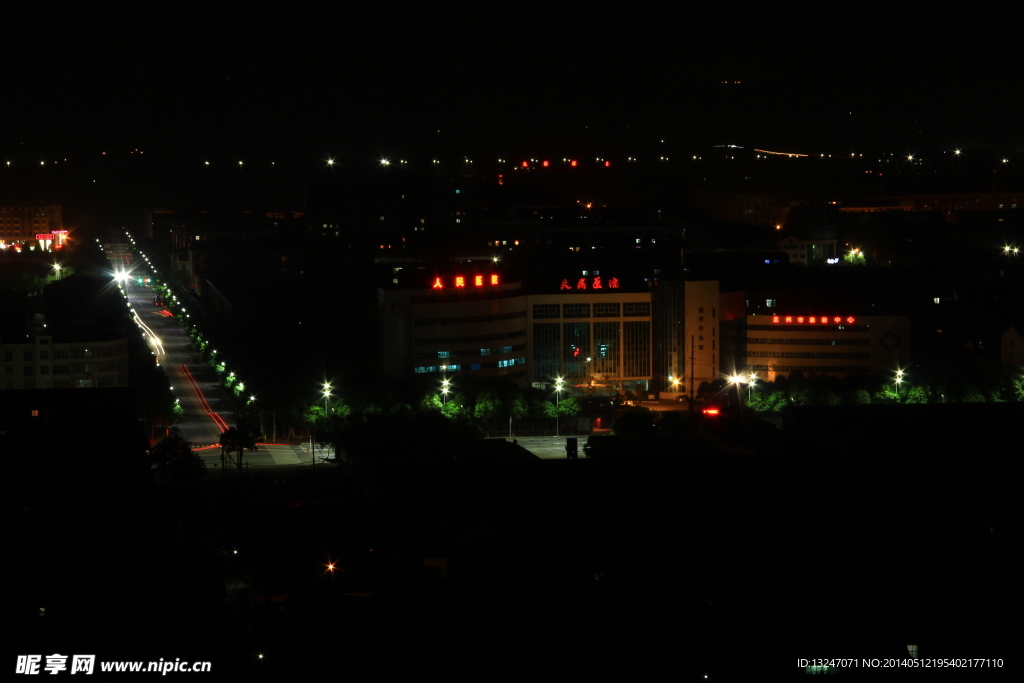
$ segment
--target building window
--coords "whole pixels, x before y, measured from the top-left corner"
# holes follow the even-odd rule
[[[23,360],[27,362],[29,362],[33,361],[33,351],[29,350],[25,350],[23,353]]]
[[[559,358],[560,338],[560,323],[533,323],[533,353],[534,379],[544,379],[561,375],[561,367]]]
[[[595,303],[593,306],[593,317],[599,318],[620,317],[620,303]]]
[[[556,319],[560,317],[560,306],[557,304],[533,304],[533,317],[536,319]]]
[[[563,318],[590,318],[590,303],[582,303],[580,304],[563,304]]]
[[[562,358],[565,376],[576,378],[589,377],[589,364],[587,360],[590,356],[590,323],[562,323],[563,336],[562,340],[563,352]]]
[[[623,304],[623,313],[624,317],[646,317],[650,316],[650,306],[649,302],[627,302]]]
[[[649,321],[628,321],[623,323],[623,336],[622,341],[624,366],[623,371],[625,377],[649,377],[651,373],[650,367],[651,359],[650,355],[651,345],[651,326]]]

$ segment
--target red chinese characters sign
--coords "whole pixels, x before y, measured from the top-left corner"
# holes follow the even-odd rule
[[[857,320],[852,316],[779,316],[772,316],[772,324],[806,324],[811,325],[834,324],[854,324]]]
[[[578,278],[574,284],[567,279],[562,280],[559,290],[583,290],[592,289],[596,290],[608,288],[609,289],[617,289],[621,287],[618,278],[610,278],[604,282],[601,276],[596,276],[591,278]]]
[[[460,275],[445,277],[435,277],[432,282],[431,289],[438,290],[442,290],[446,288],[465,289],[469,289],[487,286],[495,286],[499,284],[499,277],[496,273],[487,275],[478,275],[468,276]]]

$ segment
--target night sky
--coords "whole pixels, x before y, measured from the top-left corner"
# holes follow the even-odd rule
[[[607,148],[606,154],[644,153],[661,135],[678,144],[732,143],[810,152],[892,147],[896,153],[924,145],[993,149],[1024,145],[1019,122],[1019,92],[1023,92],[1021,44],[1009,15],[971,10],[971,16],[932,6],[925,17],[880,4],[856,9],[830,4],[797,12],[775,4],[751,15],[743,4],[696,11],[690,6],[646,5],[607,12],[515,4],[446,8],[375,5],[375,9],[307,9],[291,4],[272,10],[209,8],[195,11],[143,9],[109,12],[78,8],[8,24],[2,59],[5,96],[0,151],[8,157],[138,148],[175,155],[359,156],[367,154],[558,153]]]

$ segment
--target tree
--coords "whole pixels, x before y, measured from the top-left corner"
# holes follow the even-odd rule
[[[576,418],[582,411],[582,406],[578,400],[574,397],[570,396],[559,401],[556,411],[558,416],[561,418]]]
[[[473,416],[477,419],[487,422],[494,420],[500,415],[502,406],[500,399],[493,391],[487,390],[483,390],[478,394],[473,410]]]
[[[157,443],[149,452],[151,463],[158,474],[166,477],[179,484],[187,483],[198,479],[206,472],[205,461],[192,450],[191,443],[181,435],[178,428],[172,427],[169,435]]]

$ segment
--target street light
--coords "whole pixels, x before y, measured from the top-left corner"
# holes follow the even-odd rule
[[[737,398],[741,405],[742,401],[740,393],[740,385],[742,382],[742,378],[738,375],[734,375],[728,378],[729,382],[733,384],[736,388]],[[739,406],[742,408],[742,405]]]
[[[559,404],[560,392],[562,389],[563,378],[556,378],[555,386],[556,396],[556,439],[559,435],[559,417],[558,408]]]
[[[331,385],[325,382],[322,391],[324,399],[325,411],[325,416],[328,411],[328,398],[331,394]]]
[[[899,398],[899,388],[902,381],[903,371],[901,370],[897,370],[895,381],[897,397]]]
[[[442,382],[441,392],[443,397],[443,406],[446,405],[446,396],[449,391],[450,381],[446,379]]]

